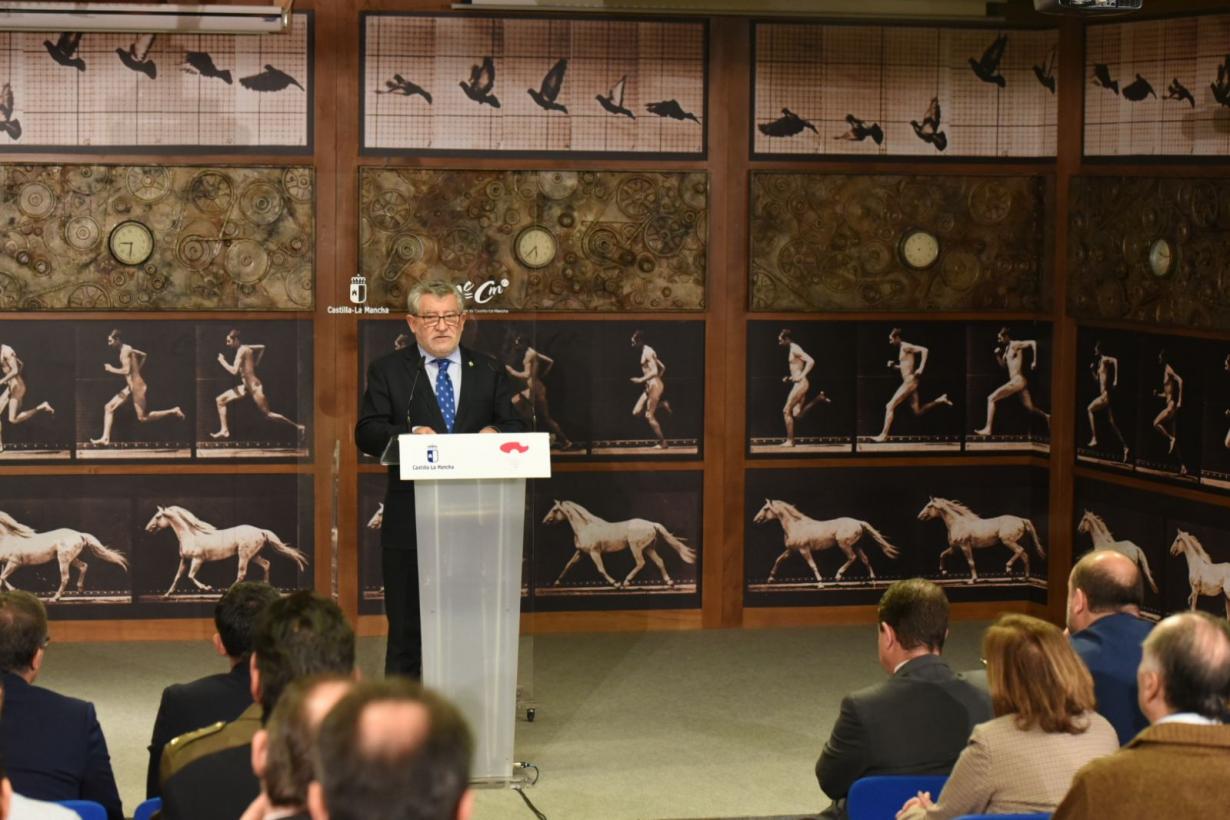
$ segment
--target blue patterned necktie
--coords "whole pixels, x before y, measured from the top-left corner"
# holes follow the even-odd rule
[[[434,361],[438,368],[436,383],[436,393],[437,401],[449,433],[453,432],[456,410],[453,384],[447,370],[451,360],[439,358]]]

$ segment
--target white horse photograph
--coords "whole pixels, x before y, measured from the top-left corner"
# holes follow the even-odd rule
[[[1214,563],[1200,541],[1191,533],[1179,529],[1169,551],[1171,556],[1185,555],[1188,567],[1189,593],[1188,599],[1189,609],[1196,610],[1198,596],[1225,596],[1226,617],[1230,618],[1230,563],[1223,562]]]
[[[88,564],[79,557],[86,550],[105,561],[115,564],[128,571],[128,562],[123,554],[105,546],[93,535],[67,528],[59,528],[39,533],[27,525],[19,523],[7,513],[0,511],[0,563],[4,564],[0,572],[0,589],[16,589],[9,579],[15,570],[24,566],[32,566],[54,561],[58,562],[60,573],[59,586],[51,601],[60,601],[69,582],[71,568],[78,569],[76,592],[83,592]]]
[[[1012,515],[1002,515],[983,519],[959,501],[932,497],[916,517],[921,521],[941,518],[947,529],[948,548],[941,552],[939,559],[939,573],[946,576],[945,558],[959,548],[965,556],[971,575],[968,584],[979,580],[972,551],[1002,544],[1011,550],[1012,554],[1005,566],[1005,572],[1010,574],[1014,563],[1022,561],[1025,578],[1030,574],[1029,556],[1022,542],[1028,534],[1040,558],[1046,556],[1033,524],[1028,518]]]
[[[384,513],[384,503],[381,502],[376,511],[369,520],[366,525],[367,528],[377,530],[382,528]]]
[[[825,585],[812,553],[838,546],[848,559],[835,574],[834,581],[840,581],[847,570],[859,559],[866,568],[869,581],[874,581],[876,576],[866,553],[859,543],[866,535],[877,543],[888,558],[896,559],[900,552],[874,527],[866,521],[848,517],[842,517],[826,520],[813,519],[800,512],[797,507],[783,500],[766,499],[764,504],[753,519],[753,523],[759,525],[772,520],[778,521],[783,531],[785,548],[775,561],[768,577],[768,583],[774,582],[780,565],[792,554],[799,554],[809,566],[819,587]]]
[[[1085,509],[1077,527],[1078,533],[1090,535],[1093,550],[1108,549],[1118,552],[1131,560],[1136,564],[1154,593],[1158,593],[1158,587],[1153,577],[1144,551],[1132,541],[1115,539],[1104,519],[1092,511]]]
[[[543,524],[567,523],[573,531],[575,551],[553,584],[560,585],[564,577],[583,555],[588,555],[603,578],[615,589],[626,588],[644,567],[646,555],[657,567],[669,588],[676,586],[656,548],[660,542],[674,549],[682,561],[688,564],[695,564],[696,552],[659,523],[639,518],[613,522],[598,517],[576,502],[555,500],[543,520]],[[603,556],[630,549],[635,565],[621,583],[615,580],[605,569]]]
[[[189,563],[188,578],[200,591],[216,591],[196,578],[197,574],[205,562],[224,560],[234,556],[238,557],[237,582],[244,580],[250,562],[255,562],[263,571],[265,582],[270,580],[270,562],[259,554],[266,545],[272,547],[274,551],[293,560],[301,572],[307,567],[308,559],[302,552],[286,544],[272,531],[247,524],[221,529],[201,520],[190,511],[181,506],[160,507],[144,528],[148,534],[168,527],[172,529],[179,541],[179,565],[172,583],[163,597],[170,597]]]

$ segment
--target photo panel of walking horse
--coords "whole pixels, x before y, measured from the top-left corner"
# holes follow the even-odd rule
[[[531,482],[534,608],[540,611],[699,608],[702,551],[702,471],[557,472],[552,478]]]
[[[63,461],[71,458],[74,442],[74,328],[59,323],[7,320],[0,324],[0,463],[16,461]]]
[[[1091,550],[1112,549],[1131,559],[1138,567],[1142,577],[1144,601],[1141,612],[1156,620],[1168,613],[1168,589],[1176,581],[1168,573],[1171,563],[1167,555],[1166,528],[1167,510],[1174,501],[1169,497],[1092,479],[1078,478],[1075,484],[1073,560],[1078,560]]]
[[[1047,568],[1045,539],[1048,527],[1046,471],[1029,467],[965,466],[959,467],[894,467],[818,468],[799,470],[753,469],[746,472],[744,555],[746,605],[872,604],[890,582],[919,575],[946,586],[953,601],[1014,600],[1045,601]]]

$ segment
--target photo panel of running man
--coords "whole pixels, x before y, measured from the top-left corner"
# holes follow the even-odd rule
[[[757,456],[805,455],[850,453],[853,449],[856,396],[855,357],[858,335],[856,322],[784,321],[753,321],[748,323],[747,390],[748,453]]]
[[[586,335],[592,340],[594,353],[591,376],[592,455],[597,456],[634,457],[695,457],[702,454],[704,407],[704,321],[597,321],[587,323]]]
[[[858,430],[857,449],[861,452],[927,452],[960,450],[964,425],[964,399],[965,325],[960,323],[916,322],[912,323],[864,323],[858,327]]]
[[[1051,325],[1043,322],[988,322],[967,324],[966,363],[966,451],[1018,451],[1049,452],[1052,365]]]
[[[1216,340],[1205,340],[1200,343],[1200,357],[1203,368],[1203,403],[1202,446],[1200,472],[1202,484],[1222,490],[1230,490],[1230,343]]]
[[[1144,596],[1143,611],[1155,619],[1163,614],[1166,586],[1174,581],[1167,576],[1170,561],[1166,554],[1170,543],[1165,542],[1165,510],[1171,500],[1155,492],[1142,491],[1092,479],[1078,478],[1075,483],[1075,500],[1073,512],[1073,563],[1093,549],[1112,549],[1125,555],[1137,565],[1142,577]]]
[[[1137,333],[1100,328],[1080,327],[1078,331],[1075,402],[1075,441],[1078,460],[1121,470],[1131,470],[1135,460],[1135,431],[1137,407],[1137,379],[1139,371]]]
[[[38,596],[48,607],[52,616],[84,620],[133,617],[126,607],[132,602],[132,506],[123,477],[113,476],[101,481],[97,476],[24,476],[4,475],[0,477],[0,577],[5,588],[22,590]]]
[[[292,320],[205,321],[196,324],[197,353],[195,365],[197,422],[196,429],[197,453],[201,459],[290,459],[307,457],[310,453],[312,409],[311,323]]]
[[[123,477],[133,508],[132,557],[135,603],[140,617],[205,617],[211,614],[213,603],[237,580],[266,581],[282,591],[312,587],[316,561],[313,538],[313,491],[311,475],[282,475],[231,474],[227,475],[147,475]]]
[[[74,365],[75,343],[65,344],[63,324],[49,322],[7,320],[0,324],[0,461],[62,461],[71,457],[74,439],[73,429]]]
[[[154,460],[191,458],[193,440],[193,366],[195,350],[194,322],[181,320],[158,321],[92,321],[76,325],[76,418],[77,458],[84,460],[132,459]]]
[[[1196,481],[1200,475],[1202,438],[1201,433],[1203,406],[1203,369],[1201,359],[1202,341],[1183,337],[1147,334],[1139,334],[1138,339],[1138,406],[1135,429],[1136,447],[1136,470],[1141,473],[1173,478],[1185,481]]]

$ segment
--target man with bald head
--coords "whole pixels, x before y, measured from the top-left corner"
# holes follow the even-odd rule
[[[1143,590],[1140,572],[1135,563],[1122,554],[1109,549],[1091,551],[1077,562],[1069,577],[1066,620],[1073,647],[1089,669],[1093,679],[1098,712],[1115,727],[1121,746],[1125,744],[1148,724],[1137,704],[1136,672],[1142,658],[1142,644],[1153,625],[1140,617]]]
[[[1121,820],[1168,818],[1208,818],[1224,816],[1230,800],[1230,727],[1221,723],[1230,695],[1230,624],[1200,611],[1174,615],[1160,622],[1145,641],[1142,661],[1138,673],[1139,705],[1151,725],[1118,752],[1090,763],[1078,772],[1069,791],[1053,815],[1053,820],[1078,820],[1111,817]]]
[[[472,814],[474,795],[468,787],[473,739],[459,711],[450,703],[412,680],[393,678],[358,684],[325,716],[317,738],[316,779],[309,788],[309,807],[312,820],[467,820]]]

